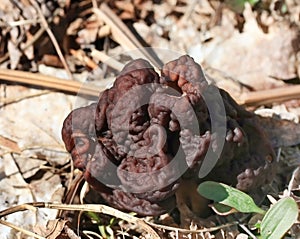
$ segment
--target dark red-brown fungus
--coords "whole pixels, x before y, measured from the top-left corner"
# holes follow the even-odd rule
[[[66,149],[70,152],[76,168],[82,170],[86,181],[112,206],[125,211],[134,211],[141,215],[159,215],[168,211],[175,207],[175,193],[183,180],[198,178],[198,172],[210,147],[222,147],[214,143],[214,139],[222,136],[215,134],[212,130],[212,120],[224,117],[225,129],[224,142],[217,163],[203,180],[208,179],[227,183],[247,192],[251,192],[273,179],[275,159],[272,147],[258,121],[258,117],[237,104],[228,93],[214,86],[208,84],[200,67],[190,56],[183,56],[164,65],[160,77],[148,62],[142,59],[134,60],[127,64],[116,79],[113,86],[100,94],[98,102],[72,111],[65,119],[62,130],[62,136]],[[218,92],[222,100],[221,104],[214,100],[213,92]],[[213,113],[207,105],[208,100],[213,108]],[[221,111],[222,106],[226,111]]]

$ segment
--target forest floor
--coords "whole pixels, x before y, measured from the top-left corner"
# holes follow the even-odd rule
[[[209,81],[226,90],[238,103],[263,116],[272,116],[299,124],[300,114],[300,6],[298,0],[234,0],[230,1],[198,0],[138,0],[112,1],[82,0],[78,1],[38,0],[2,0],[0,7],[0,210],[31,202],[49,202],[81,204],[88,202],[88,187],[81,181],[77,182],[79,171],[75,170],[61,138],[61,129],[64,120],[71,110],[90,104],[101,91],[112,85],[116,75],[129,60],[141,57],[148,59],[155,68],[186,53],[202,66]],[[119,218],[93,212],[64,214],[66,220],[57,220],[58,211],[51,209],[32,210],[36,207],[22,207],[4,216],[0,212],[0,238],[31,238],[30,232],[35,232],[38,238],[77,238],[77,232],[84,238],[145,238],[150,237],[143,227],[137,227],[136,217],[128,214],[133,221],[129,223],[124,215]],[[233,216],[216,216],[219,224],[212,222],[211,227],[192,223],[189,228],[182,229],[174,216],[165,215],[160,217],[148,217],[142,218],[163,238],[245,238],[253,236],[257,231],[251,232],[249,216],[242,223]],[[278,156],[284,163],[284,173],[277,177],[272,197],[278,200],[292,186],[292,194],[297,202],[300,176],[296,171],[300,161],[300,148],[297,142],[293,145],[280,149]],[[299,238],[300,228],[297,223],[287,232],[286,238]],[[20,226],[12,229],[5,222]],[[149,57],[149,52],[155,53],[157,58]],[[148,51],[140,50],[144,47],[151,47]],[[52,223],[46,230],[47,221]],[[221,226],[230,223],[226,228]]]

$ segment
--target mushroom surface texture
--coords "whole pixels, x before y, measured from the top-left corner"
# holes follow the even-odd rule
[[[185,55],[164,65],[160,76],[147,61],[142,59],[134,60],[127,64],[117,77],[112,87],[99,94],[99,101],[87,106],[73,110],[65,119],[62,130],[62,136],[66,149],[71,154],[74,166],[82,171],[85,179],[93,189],[97,191],[109,205],[124,211],[132,211],[142,215],[159,215],[169,211],[176,207],[176,193],[184,181],[191,181],[200,182],[204,180],[212,180],[226,183],[246,192],[254,192],[272,180],[276,171],[275,155],[270,143],[259,123],[259,117],[238,105],[227,92],[207,83],[202,68],[190,57]],[[199,178],[199,171],[207,170],[203,178]]]

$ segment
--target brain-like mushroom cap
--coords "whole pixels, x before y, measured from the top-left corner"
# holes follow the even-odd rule
[[[65,120],[62,131],[62,137],[67,149],[71,154],[75,166],[83,171],[86,181],[111,205],[124,211],[134,211],[141,215],[159,215],[175,207],[174,195],[181,182],[181,178],[198,178],[198,171],[209,148],[219,146],[214,144],[214,139],[219,136],[212,132],[211,125],[212,118],[205,101],[209,101],[215,108],[214,116],[226,118],[226,131],[224,148],[217,164],[206,178],[228,183],[246,191],[250,191],[271,180],[274,169],[274,153],[255,115],[247,111],[236,103],[226,92],[208,84],[200,67],[190,56],[183,56],[164,65],[160,77],[147,61],[140,59],[134,60],[127,64],[116,79],[113,86],[100,94],[98,102],[72,111]],[[224,104],[226,115],[220,115],[218,102],[214,102],[213,92],[219,92]]]

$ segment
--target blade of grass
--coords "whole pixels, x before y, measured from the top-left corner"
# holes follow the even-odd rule
[[[264,239],[280,239],[289,229],[297,220],[298,214],[298,207],[296,202],[291,197],[287,197],[281,199],[268,210],[261,223],[261,234]]]

